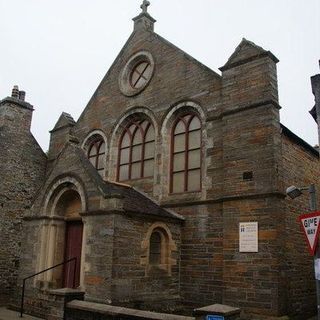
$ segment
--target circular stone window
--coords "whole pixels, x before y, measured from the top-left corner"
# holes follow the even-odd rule
[[[139,93],[147,86],[151,79],[153,75],[154,69],[154,61],[152,56],[149,52],[141,51],[132,56],[126,64],[120,76],[119,81],[119,86],[122,93],[127,96],[133,96]]]

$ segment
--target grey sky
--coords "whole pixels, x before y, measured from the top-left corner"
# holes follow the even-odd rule
[[[54,125],[62,111],[68,112],[77,120],[101,80],[133,30],[132,18],[139,14],[141,0],[0,0],[1,17],[0,22],[0,98],[10,95],[13,85],[18,84],[21,89],[27,91],[27,101],[34,105],[35,109],[33,117],[32,131],[44,150],[48,149],[49,136],[48,132]],[[317,144],[317,134],[316,125],[308,112],[314,104],[314,98],[311,91],[310,76],[319,73],[320,45],[320,0],[150,0],[149,12],[157,20],[155,31],[215,71],[225,63],[243,37],[272,52],[279,58],[278,73],[280,104],[282,108],[280,121],[312,145]]]

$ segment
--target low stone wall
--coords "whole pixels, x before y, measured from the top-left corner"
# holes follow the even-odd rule
[[[153,312],[114,306],[83,301],[74,300],[66,304],[65,315],[64,320],[110,320],[119,320],[128,319],[132,320],[136,319],[145,320],[202,320],[207,319],[207,315],[215,316],[215,319],[232,320],[238,320],[240,317],[240,309],[224,305],[217,304],[194,310],[195,317],[191,317],[171,314],[159,313]]]
[[[65,315],[65,320],[88,320],[95,319],[104,320],[115,319],[119,320],[126,319],[136,319],[145,320],[149,319],[158,320],[195,320],[195,317],[190,317],[174,315],[170,314],[158,313],[127,308],[113,306],[89,302],[83,301],[79,301],[75,300],[67,304]]]

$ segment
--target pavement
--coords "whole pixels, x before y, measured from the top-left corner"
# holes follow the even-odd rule
[[[16,311],[8,310],[8,309],[4,307],[0,307],[0,320],[43,320],[43,319],[35,317],[29,316],[30,315],[23,314],[23,318],[20,318],[20,313]],[[317,317],[312,317],[314,318],[306,319],[307,320],[317,320]]]
[[[4,307],[0,307],[0,320],[44,320],[42,319],[23,314],[23,318],[20,318],[20,313],[16,311],[9,310]]]

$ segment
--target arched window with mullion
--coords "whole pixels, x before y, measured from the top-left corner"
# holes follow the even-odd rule
[[[121,137],[119,147],[118,170],[117,180],[120,181],[130,180],[149,177],[153,177],[154,159],[154,146],[155,138],[154,129],[151,123],[145,119],[140,121],[132,121],[124,130]]]
[[[170,193],[179,193],[195,191],[200,191],[201,187],[201,123],[199,118],[194,114],[186,114],[178,118],[174,124],[172,130],[171,157],[171,172]]]
[[[94,140],[89,147],[88,152],[88,159],[97,170],[100,175],[103,176],[103,174],[105,166],[105,156],[106,148],[104,140],[101,138],[97,138],[99,139]]]

